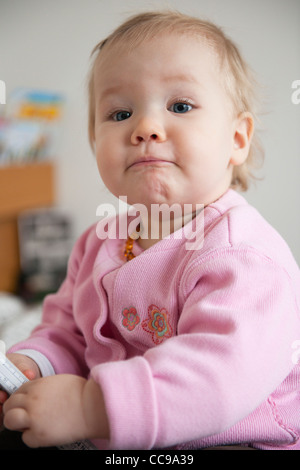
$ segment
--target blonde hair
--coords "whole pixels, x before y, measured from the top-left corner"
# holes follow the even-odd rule
[[[221,28],[210,22],[186,15],[179,12],[168,11],[158,12],[153,11],[139,14],[130,18],[122,24],[105,39],[96,45],[91,54],[94,58],[88,78],[89,108],[89,118],[88,126],[90,143],[93,148],[95,117],[94,83],[93,83],[95,63],[102,50],[117,44],[126,42],[126,47],[130,48],[141,42],[149,40],[156,35],[174,33],[187,35],[191,34],[204,38],[219,56],[221,68],[225,75],[224,86],[232,102],[234,110],[238,114],[249,111],[257,122],[257,116],[256,83],[251,70],[242,57],[236,45],[226,36]],[[259,167],[262,161],[263,153],[256,131],[252,139],[247,159],[242,165],[234,166],[231,187],[244,191],[248,189],[250,178],[255,179],[253,170]]]

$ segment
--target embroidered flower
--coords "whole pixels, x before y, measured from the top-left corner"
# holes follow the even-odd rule
[[[150,305],[148,308],[148,319],[142,322],[142,328],[146,331],[152,334],[152,339],[155,344],[159,344],[165,339],[171,337],[173,332],[170,324],[169,315],[168,311],[164,308],[160,309],[155,305]]]
[[[122,325],[130,331],[132,331],[140,321],[140,318],[136,311],[135,307],[130,307],[128,308],[124,308],[122,312],[123,317],[124,317],[122,321]]]

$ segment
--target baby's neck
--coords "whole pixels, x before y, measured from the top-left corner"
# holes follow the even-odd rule
[[[142,249],[145,250],[149,248],[159,241],[158,239],[145,239],[139,238],[137,241],[137,242]]]
[[[178,218],[173,218],[165,221],[163,220],[157,221],[150,218],[146,220],[142,220],[140,225],[141,229],[141,234],[137,241],[144,250],[152,246],[159,241],[173,233],[181,228],[192,219],[195,215],[195,213],[191,213]]]

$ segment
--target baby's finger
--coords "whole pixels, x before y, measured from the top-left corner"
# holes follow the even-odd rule
[[[23,431],[28,428],[29,424],[29,419],[28,414],[25,409],[21,408],[11,408],[13,409],[9,409],[9,411],[5,412],[4,417],[3,423],[5,427],[6,428],[13,431]]]
[[[36,376],[35,372],[29,369],[28,369],[24,371],[23,370],[23,374],[30,380],[34,380],[36,377]]]
[[[0,390],[0,405],[1,405],[7,400],[8,396],[7,392],[6,392],[2,390]]]
[[[24,405],[24,395],[17,390],[17,391],[8,398],[4,403],[2,409],[3,407],[3,411],[4,415],[8,413],[9,411],[14,409],[25,408]]]

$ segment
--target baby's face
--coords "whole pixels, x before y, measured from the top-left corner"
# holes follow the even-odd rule
[[[230,186],[232,169],[242,138],[237,132],[238,121],[234,117],[231,103],[222,86],[222,75],[217,58],[208,45],[197,38],[186,36],[167,35],[141,44],[129,51],[123,46],[102,51],[96,64],[94,80],[96,104],[95,131],[95,151],[100,174],[106,186],[117,197],[126,196],[129,204],[140,203],[150,208],[150,204],[208,204],[222,195]]]

